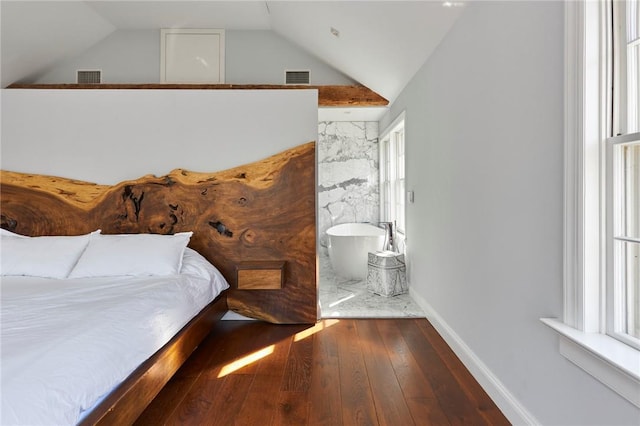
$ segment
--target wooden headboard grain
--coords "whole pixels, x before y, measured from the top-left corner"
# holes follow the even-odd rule
[[[243,315],[275,323],[315,323],[317,319],[315,170],[315,142],[310,142],[257,162],[215,173],[199,173],[178,169],[162,177],[146,176],[112,186],[106,186],[62,178],[0,171],[1,227],[25,235],[78,235],[101,229],[104,234],[125,233],[149,233],[170,234],[186,231],[194,231],[189,246],[197,250],[220,269],[231,285],[227,298],[229,308]],[[236,267],[242,262],[259,262],[264,261],[285,262],[283,285],[279,290],[237,290]]]

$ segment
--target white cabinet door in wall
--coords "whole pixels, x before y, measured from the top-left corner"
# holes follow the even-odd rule
[[[225,31],[218,29],[161,29],[161,83],[224,83]]]

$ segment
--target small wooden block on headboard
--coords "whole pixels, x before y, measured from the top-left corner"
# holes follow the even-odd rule
[[[241,262],[236,266],[237,274],[237,288],[240,290],[272,290],[281,289],[283,286],[284,271],[285,261],[253,261],[251,262]]]

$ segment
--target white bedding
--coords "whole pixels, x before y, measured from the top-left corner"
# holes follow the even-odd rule
[[[177,275],[142,277],[110,277],[67,279],[62,280],[19,276],[3,276],[1,283],[1,348],[1,425],[75,425],[82,411],[93,406],[95,402],[125,378],[140,364],[164,344],[207,304],[228,286],[221,275],[218,281],[192,275]]]

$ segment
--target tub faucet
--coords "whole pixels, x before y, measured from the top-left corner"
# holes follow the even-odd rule
[[[383,250],[394,251],[394,223],[392,222],[378,222],[378,226],[385,230],[385,242],[383,246]]]

